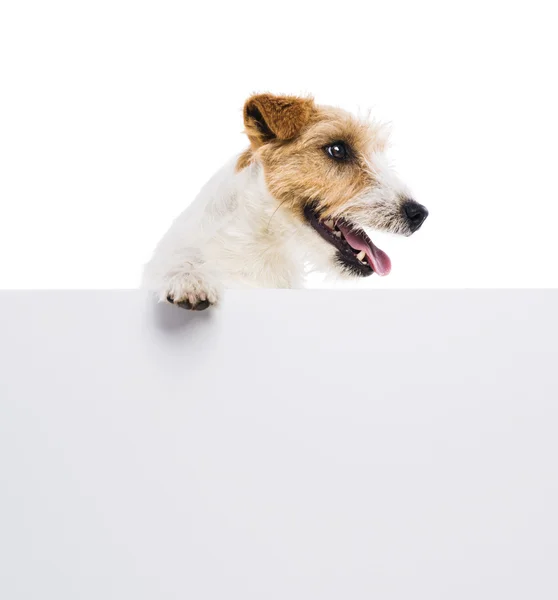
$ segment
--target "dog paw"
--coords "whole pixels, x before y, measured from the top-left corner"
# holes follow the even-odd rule
[[[168,285],[161,295],[161,299],[185,309],[197,311],[205,310],[210,306],[216,304],[220,295],[220,291],[219,286],[209,282],[206,278],[198,274],[190,273],[185,275],[175,276],[170,280]]]

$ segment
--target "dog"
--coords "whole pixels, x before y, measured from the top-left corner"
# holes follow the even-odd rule
[[[159,244],[144,271],[143,286],[154,291],[160,300],[193,310],[202,310],[219,302],[225,288],[301,288],[310,268],[341,278],[389,275],[391,264],[389,256],[372,242],[370,230],[378,230],[409,236],[418,230],[428,216],[428,210],[416,201],[388,164],[385,155],[389,135],[385,126],[368,119],[362,120],[341,109],[316,104],[313,98],[256,94],[247,99],[243,110],[244,126],[250,147],[225,165],[208,181],[194,201],[174,222]]]

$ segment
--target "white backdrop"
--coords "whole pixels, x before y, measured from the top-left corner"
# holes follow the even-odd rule
[[[364,284],[377,287],[557,286],[558,274],[554,264],[557,248],[558,195],[554,177],[558,131],[555,55],[558,48],[550,2],[473,1],[461,4],[431,1],[268,3],[242,0],[228,3],[150,2],[118,0],[87,2],[2,2],[0,14],[0,287],[135,287],[138,283],[141,267],[173,217],[191,200],[204,182],[230,155],[244,149],[240,107],[252,91],[312,93],[319,102],[366,108],[394,124],[394,156],[400,172],[432,214],[422,230],[410,240],[377,240],[393,258],[394,270],[388,279],[373,278]]]

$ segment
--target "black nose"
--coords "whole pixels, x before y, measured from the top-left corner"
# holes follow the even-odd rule
[[[427,209],[422,205],[412,200],[407,200],[403,205],[403,210],[407,220],[411,232],[413,233],[419,229],[429,214]]]

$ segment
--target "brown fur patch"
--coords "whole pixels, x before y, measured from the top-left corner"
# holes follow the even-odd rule
[[[236,167],[236,172],[240,171],[248,166],[252,163],[254,157],[251,148],[249,148],[242,153],[241,153],[237,160]]]
[[[366,122],[361,121],[344,111],[336,108],[316,106],[306,124],[295,137],[288,140],[273,139],[263,144],[254,152],[254,156],[263,164],[267,186],[274,197],[300,215],[307,202],[316,202],[325,218],[340,211],[345,204],[375,184],[374,174],[367,159],[371,152],[384,150],[385,142],[378,129]],[[351,159],[345,162],[337,162],[327,155],[325,147],[337,141],[344,141],[351,148]]]

